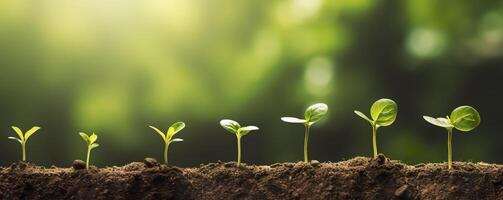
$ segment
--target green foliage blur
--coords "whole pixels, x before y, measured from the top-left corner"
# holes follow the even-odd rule
[[[322,161],[337,161],[358,156],[372,156],[372,138],[367,125],[353,113],[356,108],[367,114],[367,107],[380,98],[394,99],[399,107],[397,121],[378,136],[379,151],[391,158],[413,163],[446,161],[447,133],[423,121],[422,115],[440,116],[461,105],[472,105],[481,113],[482,121],[478,128],[468,133],[454,135],[453,160],[494,162],[503,163],[501,127],[503,68],[503,1],[463,1],[449,2],[432,0],[386,1],[360,0],[141,0],[67,0],[59,1],[1,0],[0,6],[0,165],[5,166],[22,158],[18,144],[6,139],[12,134],[11,125],[26,129],[33,126],[43,127],[27,146],[28,160],[41,165],[71,166],[73,159],[85,159],[86,149],[77,132],[96,132],[100,137],[100,148],[93,152],[93,164],[100,166],[121,165],[150,156],[162,160],[163,143],[147,126],[152,125],[166,131],[172,122],[183,121],[187,124],[183,137],[185,141],[170,148],[170,163],[181,166],[197,166],[201,163],[235,160],[235,137],[219,127],[220,119],[231,118],[244,123],[258,125],[261,129],[243,141],[243,161],[254,164],[267,164],[302,160],[303,129],[280,122],[281,116],[301,116],[308,105],[319,102],[327,103],[330,108],[329,115],[310,131],[310,158]]]

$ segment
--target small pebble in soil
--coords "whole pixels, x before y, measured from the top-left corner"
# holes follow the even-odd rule
[[[77,170],[81,170],[86,168],[86,162],[85,162],[81,160],[75,160],[72,165],[73,169]]]
[[[310,163],[313,167],[316,167],[320,165],[320,162],[317,160],[311,160]]]
[[[154,167],[159,165],[158,161],[156,159],[152,158],[145,158],[143,162],[144,162],[145,166],[145,167],[150,168]]]

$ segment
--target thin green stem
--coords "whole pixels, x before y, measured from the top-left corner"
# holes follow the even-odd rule
[[[22,161],[26,161],[26,142],[22,142],[21,144],[22,148]]]
[[[86,169],[89,169],[90,155],[91,151],[91,147],[89,144],[87,152],[86,165]]]
[[[374,158],[377,158],[377,154],[378,154],[376,138],[377,126],[374,124],[372,124],[372,128],[373,140],[373,150]]]
[[[308,145],[309,133],[310,127],[307,123],[305,126],[305,130],[304,147],[304,162],[308,162],[309,158],[308,160]]]
[[[170,144],[168,141],[166,144],[165,142],[164,153],[164,162],[167,166],[168,162],[168,152],[169,144]]]
[[[452,169],[452,128],[447,128],[448,134],[448,168],[449,170]]]
[[[237,146],[238,150],[237,159],[237,165],[239,168],[241,161],[241,142],[240,138],[242,137],[238,136],[237,137]]]

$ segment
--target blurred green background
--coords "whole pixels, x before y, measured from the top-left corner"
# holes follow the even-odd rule
[[[163,145],[158,134],[149,129],[150,124],[166,130],[174,121],[185,121],[188,127],[179,135],[186,142],[173,144],[170,149],[170,162],[180,166],[197,166],[201,163],[235,160],[236,154],[235,137],[220,127],[218,121],[224,118],[234,119],[245,125],[257,125],[262,129],[243,138],[243,161],[254,165],[302,160],[303,126],[282,123],[281,116],[302,116],[304,109],[311,103],[324,102],[329,105],[329,117],[313,127],[310,139],[310,158],[322,161],[337,161],[355,156],[372,156],[371,127],[352,112],[356,109],[367,112],[372,102],[383,97],[394,99],[399,105],[398,120],[391,126],[380,129],[378,135],[379,151],[391,158],[411,163],[446,161],[446,131],[425,122],[421,115],[446,116],[457,106],[467,104],[478,109],[482,117],[481,126],[469,133],[455,132],[453,142],[454,160],[503,163],[503,150],[501,129],[503,62],[503,1],[464,1],[448,2],[432,0],[350,0],[141,0],[68,0],[58,1],[2,0],[0,4],[0,153],[0,165],[5,166],[21,158],[20,145],[6,138],[16,134],[9,127],[15,125],[25,130],[35,125],[41,126],[42,130],[28,141],[28,160],[41,165],[69,166],[74,159],[84,159],[86,148],[77,132],[97,132],[101,146],[93,152],[93,163],[99,166],[121,165],[148,157],[162,158]]]

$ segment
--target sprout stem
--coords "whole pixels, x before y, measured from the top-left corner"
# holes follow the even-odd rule
[[[237,146],[238,150],[237,159],[237,165],[239,168],[241,161],[241,145],[240,138],[242,137],[238,136],[237,137]]]
[[[309,133],[310,127],[307,123],[305,126],[305,130],[304,147],[304,162],[308,162],[308,145]]]
[[[25,144],[27,143],[23,142],[21,143],[22,147],[22,161],[26,161],[26,145]]]
[[[373,148],[374,158],[377,158],[377,153],[378,155],[377,151],[378,153],[377,149],[376,134],[377,128],[375,124],[372,124],[373,142]]]
[[[447,128],[448,134],[448,168],[449,170],[452,169],[452,128]]]
[[[91,146],[89,144],[88,147],[87,153],[86,164],[86,169],[89,169],[89,163],[91,150]]]
[[[165,143],[164,152],[164,161],[167,166],[168,162],[168,154],[169,142],[167,143]]]

